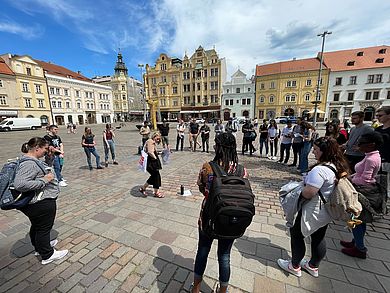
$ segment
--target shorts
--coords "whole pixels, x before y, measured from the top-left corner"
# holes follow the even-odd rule
[[[163,145],[166,144],[164,145],[169,145],[169,140],[168,136],[162,136],[162,138],[161,136]]]

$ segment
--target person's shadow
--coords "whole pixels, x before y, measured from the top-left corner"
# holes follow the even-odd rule
[[[10,253],[10,257],[15,258],[21,258],[26,256],[30,254],[34,251],[34,248],[31,243],[29,234],[27,233],[25,237],[15,242],[11,248]],[[50,239],[53,239],[52,240],[57,238],[59,233],[56,230],[52,229],[50,235]]]
[[[159,271],[157,279],[157,285],[160,292],[164,292],[168,293],[175,292],[182,292],[181,290],[189,291],[191,283],[193,282],[193,271],[194,259],[190,258],[186,258],[180,255],[174,253],[170,247],[166,245],[161,245],[157,250],[157,257],[154,258],[153,263],[154,267]],[[201,292],[208,293],[213,292],[213,289],[204,282],[202,282],[201,288]],[[171,280],[176,280],[175,282],[176,286],[172,286],[172,284],[170,284]]]

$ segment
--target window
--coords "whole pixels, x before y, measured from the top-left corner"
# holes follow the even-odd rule
[[[167,81],[166,76],[161,76],[161,81],[162,83],[166,83]]]
[[[306,93],[305,96],[305,102],[309,102],[310,100],[311,95],[308,93]]]
[[[200,91],[201,89],[201,83],[197,83],[197,90]]]
[[[165,99],[161,99],[160,101],[160,105],[163,107],[166,107],[166,100]]]
[[[342,77],[336,77],[335,84],[336,85],[342,85]]]
[[[197,95],[197,103],[201,103],[201,96],[199,95]]]
[[[183,72],[183,79],[185,80],[190,79],[190,72]]]
[[[81,109],[81,102],[77,102],[77,108],[80,109]]]
[[[157,95],[157,91],[156,88],[153,88],[152,91],[152,95],[155,95],[153,96]]]
[[[379,98],[379,91],[374,91],[373,94],[373,100],[378,100]]]
[[[189,92],[190,90],[190,84],[184,84],[183,92],[184,91],[185,92]]]
[[[218,81],[211,81],[210,84],[210,90],[217,90],[218,88]]]
[[[165,95],[165,87],[160,87],[160,95]]]
[[[363,53],[365,52],[361,51],[357,53],[357,56],[363,56],[365,54]]]
[[[382,81],[382,79],[383,75],[381,74],[376,74],[375,77],[375,83],[381,83]]]
[[[204,69],[204,73],[203,71],[204,74],[204,77],[207,77],[207,69]]]
[[[157,82],[155,77],[154,77],[152,78],[151,79],[151,83],[154,85],[156,85]]]
[[[354,66],[355,65],[355,61],[349,61],[347,64],[347,66]]]
[[[62,102],[60,101],[59,100],[57,106],[58,104],[58,108],[62,108]]]
[[[44,100],[40,99],[38,99],[38,107],[40,108],[44,108]]]
[[[160,67],[162,71],[165,71],[167,68],[167,64],[164,63],[163,65],[162,63]]]
[[[353,101],[354,97],[354,92],[349,92],[348,95],[347,100],[349,101]]]
[[[264,103],[265,99],[264,96],[260,96],[260,103]]]
[[[4,81],[0,80],[0,87],[3,87],[3,82]]]
[[[26,70],[27,75],[31,76],[31,68],[27,67]]]
[[[291,80],[293,81],[288,81],[287,80],[286,87],[296,87],[296,80]]]
[[[60,95],[60,89],[58,88],[56,88],[56,94],[59,95]]]
[[[225,106],[229,106],[229,100],[225,100]]]
[[[350,83],[348,84],[352,85],[356,85],[357,77],[358,76],[350,76]]]
[[[246,105],[246,99],[245,98],[241,100],[241,105]]]
[[[295,102],[296,101],[296,97],[293,93],[291,96],[291,102]]]
[[[66,103],[66,108],[69,109],[70,107],[70,102],[68,100]]]
[[[384,62],[384,58],[377,58],[375,62],[378,63],[383,63]]]
[[[174,99],[176,100],[173,100],[173,105],[174,107],[178,106],[178,100]]]
[[[340,93],[334,93],[333,101],[334,100],[335,101],[339,101],[340,95]]]
[[[366,92],[365,100],[371,100],[371,97],[372,93],[370,92]]]
[[[249,105],[251,104],[251,99],[249,98],[247,98],[247,103],[246,101],[247,105]]]
[[[204,82],[204,90],[207,90],[207,82]],[[227,94],[228,92],[230,90],[227,90]]]
[[[311,86],[312,84],[312,80],[311,79],[307,79],[306,82],[306,86]]]
[[[248,88],[248,92],[251,92],[251,88]]]
[[[177,82],[177,75],[172,75],[172,82]]]
[[[274,97],[272,94],[269,98],[269,103],[274,103]]]
[[[184,104],[190,104],[190,97],[184,97]]]
[[[41,85],[37,84],[35,85],[36,91],[36,93],[40,93],[38,94],[42,93],[41,89]]]
[[[218,68],[212,68],[211,71],[211,76],[218,76]]]
[[[275,89],[275,82],[273,81],[271,81],[270,85],[270,89]]]
[[[286,95],[285,97],[285,101],[288,102],[290,102],[290,95]]]
[[[68,89],[64,89],[64,94],[65,96],[69,96],[69,90]]]
[[[124,84],[121,85],[121,90],[124,91],[126,90],[126,88]]]
[[[32,108],[32,106],[31,99],[25,99],[25,104],[26,108]]]
[[[122,94],[122,100],[126,100],[126,95],[124,94]]]
[[[260,89],[262,89],[262,91],[265,87],[264,83],[261,83],[260,85]]]
[[[172,89],[172,93],[175,94],[177,94],[178,90],[177,92],[177,87],[173,87]]]
[[[387,99],[390,99],[390,89],[387,93]]]
[[[374,75],[368,75],[367,83],[374,83]]]
[[[229,101],[231,106],[233,106],[233,99],[230,99]]]
[[[80,97],[80,91],[78,90],[76,90],[76,97]]]
[[[240,88],[236,88],[236,93],[240,93]]]
[[[25,92],[29,92],[28,85],[28,83],[22,83],[22,91]]]
[[[0,105],[7,105],[7,97],[3,95],[0,95]]]
[[[379,54],[385,54],[386,52],[386,48],[383,48],[379,50]]]

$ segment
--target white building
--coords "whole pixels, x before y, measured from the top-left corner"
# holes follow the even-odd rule
[[[80,125],[84,124],[107,123],[113,122],[113,107],[111,87],[94,83],[92,80],[81,75],[80,72],[76,73],[65,68],[54,64],[36,60],[44,69],[49,93],[49,98],[53,116],[56,124],[61,125],[69,123],[76,123]]]
[[[371,121],[375,116],[375,111],[380,107],[386,105],[390,105],[390,46],[377,46],[373,47],[347,50],[324,53],[324,62],[330,70],[328,93],[325,117],[329,119],[336,118],[342,120],[350,118],[350,114],[355,111],[365,111],[365,121]]]
[[[228,81],[223,84],[222,107],[221,105],[223,119],[227,120],[231,117],[245,117],[254,118],[255,108],[255,83],[251,80],[247,79],[245,73],[238,69],[231,77],[231,81]]]

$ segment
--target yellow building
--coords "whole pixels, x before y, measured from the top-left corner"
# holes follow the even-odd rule
[[[46,81],[43,68],[34,60],[28,55],[19,56],[17,55],[6,54],[1,56],[1,57],[12,70],[15,74],[16,80],[16,90],[17,94],[16,98],[19,108],[18,113],[18,117],[33,117],[41,119],[42,124],[52,123],[51,113]]]
[[[282,116],[313,117],[314,109],[314,102],[316,99],[316,87],[318,79],[320,61],[316,58],[305,59],[288,61],[256,66],[256,108],[255,115],[261,119],[270,119]],[[326,105],[327,90],[329,74],[329,70],[323,64],[322,77],[322,81],[320,87],[318,110],[318,120],[323,119]]]
[[[219,58],[215,49],[205,50],[200,46],[189,59],[186,54],[182,60],[175,58],[170,58],[165,54],[161,54],[154,67],[146,66],[145,84],[146,90],[146,96],[149,102],[157,102],[158,111],[161,112],[161,117],[171,120],[179,117],[187,120],[189,116],[194,117],[203,117],[207,118],[220,117],[221,104],[222,86],[226,79],[226,62],[224,58]]]
[[[154,67],[151,67],[146,63],[145,86],[147,99],[149,103],[155,102],[157,106],[157,111],[161,113],[161,118],[165,118],[169,120],[173,120],[177,119],[181,109],[181,100],[182,88],[181,71],[182,61],[177,58],[171,58],[164,54],[160,54],[159,58],[157,59]]]

